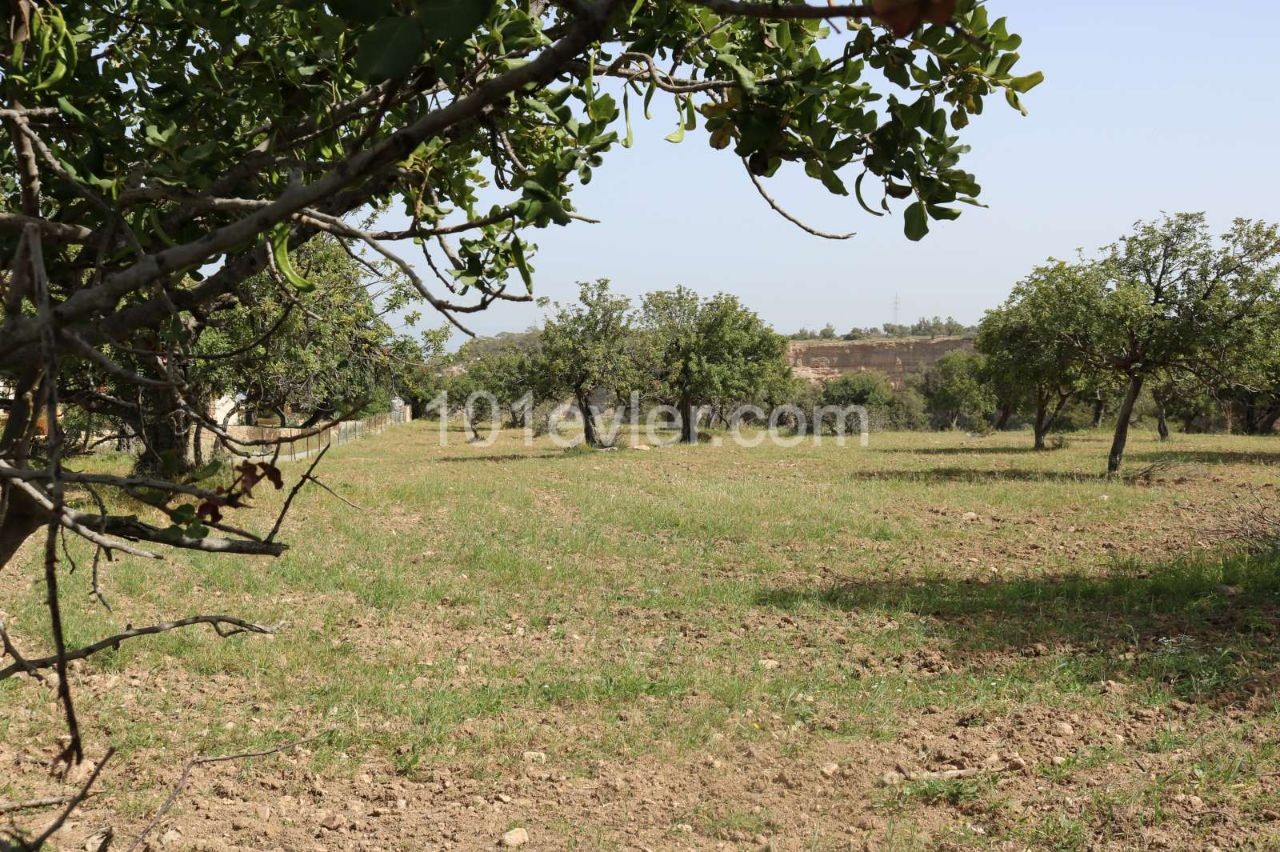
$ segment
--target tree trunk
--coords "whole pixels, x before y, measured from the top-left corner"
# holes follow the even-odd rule
[[[585,442],[591,447],[597,448],[602,446],[598,433],[588,393],[579,392],[575,394],[576,400],[582,417]]]
[[[681,399],[679,408],[681,417],[681,443],[692,444],[698,444],[697,409],[692,399],[686,398]]]
[[[1161,442],[1168,440],[1170,433],[1167,421],[1165,405],[1161,398],[1156,397],[1157,432]]]
[[[993,427],[997,431],[1002,430],[1006,427],[1013,414],[1013,405],[1009,403],[1003,403],[999,408],[997,417]]]
[[[1100,428],[1102,424],[1105,412],[1105,404],[1102,392],[1097,391],[1093,407],[1093,428]]]
[[[1033,427],[1034,441],[1034,449],[1038,450],[1042,450],[1046,449],[1045,437],[1048,431],[1048,424],[1049,420],[1047,408],[1047,400],[1042,399],[1038,399],[1036,405]]]
[[[1107,474],[1114,474],[1118,472],[1121,466],[1132,414],[1144,382],[1144,376],[1139,374],[1131,377],[1125,397],[1118,414],[1113,441],[1108,460]]]

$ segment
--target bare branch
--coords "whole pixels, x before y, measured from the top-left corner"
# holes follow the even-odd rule
[[[750,178],[757,191],[773,210],[785,219],[808,233],[825,239],[836,240],[846,240],[855,236],[857,232],[852,232],[840,234],[823,231],[809,225],[788,212],[768,193],[759,177],[747,165],[747,171]]]
[[[64,658],[68,661],[85,659],[103,650],[118,648],[123,641],[141,636],[158,634],[198,624],[208,624],[223,638],[243,633],[274,634],[275,629],[246,621],[236,617],[224,615],[197,615],[173,621],[137,628],[132,628],[85,646],[67,651]],[[0,682],[17,674],[54,666],[57,662],[57,655],[27,660],[22,664],[16,662],[0,670]]]

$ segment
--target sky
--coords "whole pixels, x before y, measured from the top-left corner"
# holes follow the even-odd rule
[[[602,222],[536,231],[536,294],[571,301],[578,281],[608,277],[627,296],[682,284],[702,293],[731,292],[783,333],[832,323],[840,331],[893,321],[896,296],[899,322],[941,314],[972,324],[1006,297],[1014,283],[1040,261],[1106,245],[1124,234],[1135,221],[1177,211],[1205,211],[1216,230],[1238,216],[1280,220],[1280,87],[1280,4],[1256,0],[1190,3],[1183,0],[988,0],[991,17],[1008,16],[1010,30],[1024,36],[1017,72],[1044,71],[1045,82],[1023,98],[1030,114],[1021,116],[996,95],[961,137],[973,149],[961,163],[982,184],[985,209],[967,207],[955,222],[933,222],[925,241],[913,244],[902,235],[901,209],[880,220],[864,212],[852,197],[833,197],[797,171],[768,181],[769,190],[784,206],[821,230],[858,232],[853,239],[836,243],[808,235],[769,210],[730,151],[711,150],[701,129],[679,145],[663,141],[674,120],[656,102],[653,122],[633,113],[636,145],[611,152],[591,183],[573,193],[579,212]],[[542,320],[538,306],[506,304],[467,319],[477,334],[522,330]]]

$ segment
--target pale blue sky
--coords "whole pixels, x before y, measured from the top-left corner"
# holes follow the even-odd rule
[[[722,290],[736,294],[782,332],[832,323],[840,330],[890,321],[895,293],[901,297],[901,321],[939,314],[971,322],[1005,297],[1015,280],[1048,255],[1068,257],[1080,246],[1090,250],[1121,236],[1133,221],[1166,211],[1204,210],[1217,228],[1236,216],[1280,219],[1280,95],[1276,91],[1280,57],[1280,5],[1258,0],[1194,3],[1183,0],[1084,0],[1080,2],[989,0],[992,17],[1008,16],[1011,30],[1024,36],[1020,73],[1043,69],[1047,81],[1025,98],[1030,114],[1024,118],[995,97],[964,135],[972,150],[964,164],[980,181],[988,209],[966,208],[958,221],[938,223],[921,244],[903,238],[900,216],[875,220],[851,198],[832,197],[798,173],[769,181],[771,193],[794,212],[826,231],[858,231],[853,240],[835,243],[806,235],[765,207],[731,152],[711,151],[701,130],[677,146],[662,139],[671,129],[670,110],[655,110],[655,121],[637,120],[635,148],[614,150],[591,184],[574,193],[580,212],[604,221],[537,232],[536,281],[539,295],[569,300],[579,280],[608,277],[622,293],[633,295],[681,283],[707,294]],[[522,329],[541,320],[538,307],[504,305],[468,320],[478,333]]]

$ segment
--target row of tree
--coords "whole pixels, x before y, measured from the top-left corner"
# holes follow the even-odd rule
[[[1119,396],[1115,430],[1107,471],[1118,471],[1136,406],[1146,389],[1153,400],[1162,437],[1167,435],[1169,410],[1179,410],[1189,423],[1206,414],[1211,400],[1226,413],[1228,429],[1240,411],[1246,432],[1270,432],[1280,417],[1280,233],[1275,225],[1240,219],[1215,239],[1202,214],[1183,213],[1137,224],[1132,232],[1094,257],[1073,262],[1049,261],[1020,282],[1004,305],[987,313],[980,326],[976,347],[985,359],[968,366],[994,400],[999,426],[1014,412],[1027,413],[1039,448],[1067,405],[1085,397],[1100,410],[1107,396]]]
[[[863,327],[856,327],[842,334],[838,333],[834,325],[830,323],[815,331],[804,327],[788,336],[792,340],[844,340],[849,341],[871,339],[932,338],[951,336],[970,336],[976,333],[976,327],[966,325],[950,316],[944,318],[936,316],[930,318],[922,318],[911,324],[885,323],[879,326]]]
[[[792,378],[784,356],[786,341],[731,295],[702,299],[686,288],[647,294],[635,308],[601,281],[583,285],[578,303],[558,305],[541,331],[469,343],[458,354],[452,388],[457,399],[481,389],[494,395],[514,423],[519,402],[530,392],[535,403],[572,398],[583,412],[587,442],[601,444],[593,409],[630,400],[633,390],[646,402],[679,408],[685,442],[697,441],[697,409],[709,405],[713,415],[747,403],[770,410],[789,403],[809,412],[824,406],[867,405],[888,428],[952,427],[995,428],[1030,425],[1036,448],[1045,448],[1053,430],[1082,423],[1076,411],[1088,407],[1087,424],[1096,427],[1113,411],[1115,430],[1107,471],[1119,470],[1130,426],[1143,400],[1150,406],[1162,438],[1168,435],[1169,418],[1180,418],[1185,429],[1223,427],[1257,433],[1271,432],[1280,420],[1280,233],[1273,224],[1240,220],[1215,238],[1201,214],[1179,214],[1137,224],[1131,233],[1093,257],[1070,262],[1050,260],[1018,283],[1006,303],[986,314],[977,330],[976,352],[952,352],[907,386],[895,389],[883,375],[862,372],[815,386]],[[923,320],[915,326],[886,328],[926,331],[955,321]]]
[[[705,406],[724,411],[738,402],[782,399],[790,383],[790,371],[785,359],[785,340],[735,297],[724,293],[706,299],[684,287],[646,294],[637,305],[610,290],[607,280],[581,284],[578,302],[557,304],[539,332],[469,343],[457,353],[447,388],[456,402],[480,392],[490,394],[509,423],[523,425],[533,409],[571,397],[582,413],[585,440],[592,446],[604,445],[596,414],[605,405],[628,406],[634,394],[647,404],[671,405],[679,410],[683,442],[698,441],[698,411]]]

